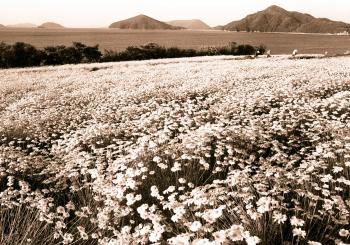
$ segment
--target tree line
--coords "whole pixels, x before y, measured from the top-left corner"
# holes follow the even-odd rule
[[[32,45],[22,42],[18,42],[12,45],[9,45],[3,42],[0,45],[0,68],[24,67],[28,67],[50,65],[55,65],[72,64],[98,62],[101,60],[102,54],[99,50],[98,45],[94,46],[87,46],[79,42],[74,42],[72,46],[68,47],[62,45],[60,46],[50,46],[43,49],[38,49]]]
[[[192,49],[184,49],[175,47],[167,48],[154,43],[150,43],[146,45],[138,46],[130,46],[123,51],[119,51],[106,50],[103,54],[99,49],[99,45],[89,46],[79,42],[74,42],[71,46],[67,47],[62,45],[58,46],[50,46],[42,49],[38,49],[32,45],[22,42],[18,42],[12,45],[2,42],[0,45],[0,68],[28,67],[54,65],[72,64],[85,63],[108,62],[155,59],[168,58],[193,57],[198,56],[231,55],[255,55],[265,53],[265,46],[238,45],[234,41],[223,47],[209,47],[198,50]]]

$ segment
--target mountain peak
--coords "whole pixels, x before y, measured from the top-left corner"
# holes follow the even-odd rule
[[[283,11],[287,11],[286,10],[276,5],[272,5],[270,6],[265,10]]]
[[[109,28],[130,29],[153,30],[157,29],[162,30],[172,30],[181,29],[183,28],[176,27],[160,21],[143,14],[141,14],[127,19],[112,23],[109,27]]]
[[[152,18],[144,14],[140,14],[131,18],[148,18],[152,19]]]
[[[51,22],[46,22],[41,25],[37,27],[40,28],[47,28],[51,29],[50,28],[54,29],[59,28],[64,28],[63,26],[57,23]]]
[[[273,14],[282,15],[288,15],[289,12],[283,8],[276,5],[271,5],[271,6],[262,11],[259,11],[267,14],[271,14],[275,15]]]
[[[290,32],[313,33],[339,33],[347,31],[348,33],[350,30],[350,24],[347,24],[339,22],[317,18],[314,17],[308,14],[305,14],[293,11],[288,11],[276,5],[272,5],[264,10],[249,15],[241,20],[231,22],[223,27],[224,30],[239,31],[249,31],[272,32]]]

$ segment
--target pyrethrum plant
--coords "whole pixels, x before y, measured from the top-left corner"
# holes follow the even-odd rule
[[[286,57],[249,60],[234,60],[230,58],[202,57],[189,59],[122,63],[105,65],[100,64],[0,71],[0,114],[0,244],[250,244],[350,244],[350,110],[350,58],[291,60]],[[154,50],[156,46],[143,47]]]

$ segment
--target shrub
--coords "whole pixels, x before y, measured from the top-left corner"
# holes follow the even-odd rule
[[[16,43],[12,45],[9,45],[3,42],[0,45],[0,68],[23,67],[27,67],[45,65],[51,65],[74,64],[86,62],[100,62],[102,54],[98,49],[98,45],[92,46],[87,46],[84,44],[78,42],[74,42],[72,46],[68,47],[62,45],[58,46],[52,46],[46,47],[42,50],[38,50],[32,45],[21,42]]]
[[[255,54],[256,50],[257,49],[250,45],[240,45],[235,49],[234,50],[234,55],[251,55]]]
[[[209,47],[201,50],[189,49],[183,49],[175,47],[166,48],[155,43],[151,43],[140,46],[128,46],[126,50],[119,52],[106,49],[103,55],[99,50],[99,45],[89,46],[79,42],[73,42],[73,45],[69,47],[63,46],[52,46],[46,47],[42,50],[38,50],[32,45],[20,42],[13,45],[8,45],[4,43],[0,43],[0,68],[23,67],[46,65],[55,65],[72,64],[98,62],[110,62],[153,59],[172,58],[223,55],[251,55],[256,54],[259,50],[259,54],[263,54],[266,49],[263,45],[256,47],[249,45],[238,45],[233,41],[226,46],[220,47]]]
[[[35,66],[39,66],[41,63],[42,55],[41,51],[37,50],[34,46],[21,42],[16,42],[12,47],[13,52],[14,56],[13,57],[12,66],[23,67]]]
[[[18,42],[13,45],[6,45],[5,43],[1,43],[0,48],[0,66],[4,68],[13,67],[22,67],[37,66],[41,65],[42,58],[43,54],[42,51],[37,50],[34,46],[22,42]]]
[[[182,53],[180,49],[175,47],[171,47],[173,48],[168,48],[167,51],[167,56],[165,57],[170,58],[180,57]]]
[[[63,64],[77,64],[82,62],[83,57],[82,52],[81,52],[77,49],[74,47],[69,47],[67,48],[66,48],[61,51],[61,55],[63,62]]]
[[[99,46],[98,45],[94,45],[96,46],[86,47],[84,48],[83,53],[85,60],[90,63],[91,62],[99,62],[102,56],[102,54],[99,50]]]
[[[265,45],[261,45],[257,47],[257,51],[259,51],[259,54],[264,54],[265,53],[267,49]]]
[[[44,65],[56,65],[63,64],[63,61],[61,53],[65,48],[65,46],[58,46],[54,47],[46,47],[44,50],[45,56],[44,61]]]
[[[0,45],[0,67],[3,68],[7,68],[9,67],[8,60],[9,62],[9,57],[11,50],[11,46],[6,44],[3,42],[1,42]]]
[[[166,48],[154,43],[150,43],[146,45],[138,47],[132,46],[128,47],[125,51],[117,52],[109,50],[105,51],[105,53],[102,59],[101,58],[102,62],[122,61],[137,60],[155,59],[168,58],[173,58],[188,57],[203,56],[226,55],[254,55],[259,49],[260,55],[264,53],[266,48],[263,46],[256,47],[249,45],[238,45],[234,42],[230,42],[227,46],[221,47],[210,47],[199,50],[191,49],[182,49],[175,47]]]

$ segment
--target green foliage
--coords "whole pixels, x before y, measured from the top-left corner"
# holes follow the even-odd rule
[[[97,45],[91,47],[89,46],[85,47],[83,50],[83,56],[87,61],[88,62],[96,62],[100,61],[102,54],[99,50],[99,46]]]
[[[0,46],[0,67],[4,68],[15,67],[23,67],[38,66],[41,64],[42,56],[42,52],[38,50],[33,46],[22,42],[18,42],[13,45],[6,45],[5,43],[1,43]]]
[[[221,47],[210,47],[199,50],[189,49],[183,49],[175,47],[166,48],[154,43],[150,43],[146,45],[138,47],[132,46],[128,47],[125,51],[119,52],[115,52],[111,50],[107,50],[102,58],[102,62],[120,61],[141,60],[169,58],[193,57],[198,56],[204,56],[227,55],[254,55],[258,50],[260,55],[261,54],[265,53],[266,48],[263,46],[256,47],[249,45],[238,45],[234,42],[230,42],[227,46]]]
[[[78,42],[74,42],[71,47],[59,46],[53,46],[47,47],[42,50],[38,50],[32,45],[21,42],[16,43],[12,45],[9,45],[2,42],[0,45],[0,68],[24,67],[28,67],[44,65],[52,65],[73,64],[82,63],[99,62],[102,54],[98,49],[98,45],[90,47]]]
[[[73,42],[73,45],[69,47],[63,46],[52,46],[46,47],[42,50],[38,50],[32,45],[20,42],[13,45],[9,45],[4,43],[0,43],[0,68],[25,67],[48,65],[79,64],[77,63],[108,62],[141,60],[188,57],[203,56],[226,55],[248,55],[263,54],[266,48],[263,46],[256,47],[249,45],[238,45],[234,41],[223,47],[209,47],[201,50],[189,49],[183,49],[175,47],[166,48],[155,43],[151,43],[137,47],[138,46],[130,46],[123,51],[119,52],[108,50],[102,55],[98,45],[92,46],[87,46],[79,42]]]

